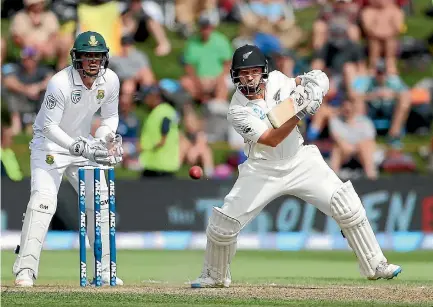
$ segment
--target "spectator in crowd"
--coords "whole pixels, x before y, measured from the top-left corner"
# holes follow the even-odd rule
[[[85,1],[78,1],[77,12],[77,18],[76,29],[77,33],[80,33],[88,31],[92,31],[100,33],[104,38],[107,44],[110,48],[110,57],[115,56],[120,54],[121,46],[122,29],[123,29],[121,12],[118,1],[110,0],[89,0]]]
[[[430,146],[430,150],[429,157],[428,166],[427,166],[429,171],[433,173],[433,137],[432,137]]]
[[[409,89],[404,83],[398,75],[389,75],[386,71],[385,62],[379,61],[376,66],[375,72],[374,76],[367,78],[362,78],[359,83],[355,79],[354,86],[354,90],[357,94],[358,104],[364,108],[364,113],[368,115],[373,121],[377,130],[380,135],[387,135],[391,144],[398,147],[400,139],[405,128],[406,121],[409,114],[411,105]]]
[[[337,23],[347,29],[347,35],[351,41],[358,42],[360,39],[360,30],[356,23],[359,10],[359,6],[351,0],[332,0],[325,3],[325,4],[320,11],[318,20],[315,21],[313,25],[313,48],[317,50],[321,49],[329,39],[329,25]]]
[[[218,5],[220,20],[225,20],[223,21],[239,23],[241,22],[241,17],[240,10],[242,5],[244,1],[242,0],[219,0]]]
[[[155,81],[154,75],[147,55],[137,49],[134,45],[134,39],[132,35],[126,35],[122,37],[121,42],[122,47],[119,55],[110,58],[110,67],[116,72],[122,84],[125,81],[132,81],[137,87],[146,87],[152,85]]]
[[[142,42],[146,41],[150,34],[152,35],[155,40],[157,45],[154,51],[157,56],[165,56],[171,52],[171,44],[166,34],[164,27],[164,23],[162,11],[158,5],[152,1],[131,0],[122,14],[123,28],[123,35],[128,34],[134,37],[135,41]]]
[[[202,121],[198,117],[191,104],[185,104],[184,108],[183,125],[186,133],[181,135],[181,163],[185,160],[190,165],[203,164],[204,174],[207,177],[211,177],[213,173],[214,169],[213,153],[208,144]]]
[[[24,9],[18,12],[12,19],[10,30],[14,43],[18,45],[19,48],[30,47],[35,48],[43,59],[51,59],[56,58],[62,63],[67,62],[69,51],[61,44],[59,44],[58,39],[59,24],[56,15],[51,11],[45,9],[45,0],[24,0]]]
[[[345,25],[337,22],[329,24],[329,31],[328,40],[321,49],[317,50],[311,65],[313,69],[319,69],[324,71],[332,78],[338,78],[337,83],[343,83],[346,89],[349,89],[358,72],[359,64],[363,61],[364,57],[363,51],[360,45],[352,41],[349,36]]]
[[[274,51],[279,48],[283,48],[294,49],[303,42],[305,37],[303,32],[295,23],[295,18],[292,7],[287,2],[280,0],[253,0],[241,9],[242,23],[240,30],[240,35],[246,37],[253,37],[255,43],[266,55]]]
[[[212,20],[216,26],[219,22],[219,17],[217,5],[219,0],[176,0],[175,3],[176,20],[179,25],[181,33],[186,37],[191,36],[194,32],[195,28],[195,24],[199,17],[203,14],[207,14]]]
[[[397,74],[397,61],[398,37],[403,29],[404,23],[404,13],[393,1],[385,0],[370,0],[368,5],[362,12],[361,16],[362,22],[362,26],[367,38],[369,54],[369,67],[373,72],[376,64],[380,57],[384,56],[386,60],[387,74]]]
[[[302,74],[306,71],[310,70],[307,64],[301,61],[297,56],[295,52],[289,49],[281,49],[276,51],[271,54],[271,61],[275,69],[280,71],[289,77],[294,77],[298,75]]]
[[[142,177],[173,177],[180,167],[179,139],[178,116],[176,110],[169,104],[162,101],[160,89],[158,86],[152,86],[140,91],[139,98],[149,107],[150,111],[142,127],[140,139],[140,145],[141,149],[140,160],[141,164],[144,169]]]
[[[1,47],[0,62],[0,66],[2,66],[7,56],[7,47],[6,42],[4,38],[5,37],[1,37]]]
[[[4,179],[5,176],[14,181],[20,181],[24,178],[19,164],[15,154],[11,146],[13,143],[13,133],[12,129],[10,125],[10,118],[9,114],[7,110],[2,109],[1,114],[1,153],[0,157],[1,163],[1,175]]]
[[[139,147],[140,147],[139,140],[139,120],[134,109],[135,107],[133,98],[136,90],[134,83],[125,82],[126,86],[123,86],[120,92],[119,103],[119,123],[117,131],[122,137],[122,145],[124,150],[123,159],[123,166],[128,169],[135,170],[140,170],[141,168],[138,157],[140,152]]]
[[[24,124],[27,133],[31,133],[31,128],[43,97],[47,84],[53,73],[49,68],[44,66],[39,63],[40,57],[38,51],[32,47],[26,47],[21,52],[21,63],[12,63],[3,65],[2,70],[3,80],[5,91],[4,96],[12,117],[12,126],[15,134],[20,132]]]
[[[344,164],[348,162],[355,157],[361,164],[368,179],[377,179],[378,172],[374,162],[374,156],[376,144],[375,138],[376,134],[375,128],[371,120],[362,115],[357,115],[355,108],[355,103],[346,97],[341,107],[339,114],[332,116],[329,123],[331,137],[335,143],[332,150],[330,163],[333,170],[338,174]]]
[[[232,55],[232,49],[229,40],[221,33],[214,30],[215,25],[211,19],[206,15],[202,15],[198,22],[200,29],[200,33],[189,38],[184,51],[185,70],[186,74],[181,79],[181,84],[190,94],[196,100],[204,103],[213,98],[226,103],[228,93],[228,86],[226,77],[228,76],[230,68],[230,63]]]
[[[335,79],[330,79],[330,88],[327,95],[324,98],[321,108],[318,111],[310,120],[309,124],[306,131],[306,138],[309,142],[313,142],[317,141],[320,137],[323,131],[328,125],[329,121],[338,111],[342,105],[344,100],[348,94],[341,85],[336,84]],[[326,150],[324,148],[320,148],[322,152]]]

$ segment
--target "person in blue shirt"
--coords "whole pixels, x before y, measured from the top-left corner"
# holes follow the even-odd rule
[[[374,76],[362,76],[355,79],[352,85],[362,111],[370,117],[373,121],[376,129],[379,135],[387,135],[391,145],[400,147],[400,139],[404,131],[406,121],[410,111],[411,102],[409,89],[404,83],[398,75],[387,75],[384,61],[379,61],[376,66],[376,70]]]
[[[140,169],[138,160],[139,150],[139,120],[134,110],[134,103],[133,99],[135,91],[135,83],[125,83],[122,87],[119,99],[119,122],[117,130],[117,133],[121,135],[123,140],[124,156],[123,163],[124,167],[131,169]]]

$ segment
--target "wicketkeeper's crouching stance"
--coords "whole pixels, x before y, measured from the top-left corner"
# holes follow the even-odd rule
[[[329,90],[329,80],[325,73],[316,70],[295,78],[289,78],[278,71],[269,72],[266,58],[256,46],[246,45],[237,49],[234,54],[231,71],[232,80],[238,89],[232,99],[228,114],[228,119],[235,129],[245,140],[245,152],[248,158],[239,168],[239,176],[233,188],[225,198],[223,208],[214,208],[207,228],[207,243],[203,268],[200,277],[191,284],[192,288],[211,287],[229,287],[231,280],[229,266],[236,251],[237,237],[241,229],[261,212],[270,201],[282,195],[293,195],[315,206],[327,215],[334,218],[342,230],[349,244],[358,258],[361,274],[371,279],[391,279],[401,272],[400,266],[388,263],[376,239],[367,217],[366,212],[350,181],[343,183],[325,162],[316,146],[304,146],[302,137],[297,127],[298,122],[307,114],[313,115],[319,109],[323,98]]]
[[[102,35],[95,32],[85,32],[78,35],[71,51],[72,65],[55,74],[49,82],[43,104],[37,115],[34,126],[34,135],[30,145],[31,151],[31,193],[23,224],[18,255],[13,266],[13,272],[16,276],[15,285],[22,287],[32,287],[38,275],[40,255],[51,220],[56,211],[58,190],[64,174],[74,189],[78,190],[78,168],[88,164],[113,166],[122,161],[122,140],[120,135],[116,135],[119,119],[118,113],[119,79],[115,73],[107,67],[109,50]],[[109,239],[108,190],[105,178],[101,170],[101,224],[102,232],[102,282],[109,284]],[[92,247],[95,240],[93,202],[93,178],[86,178],[86,206],[88,225],[88,237]],[[89,138],[93,115],[101,108],[102,123],[95,133],[95,139]],[[122,285],[123,281],[117,277],[117,285]]]

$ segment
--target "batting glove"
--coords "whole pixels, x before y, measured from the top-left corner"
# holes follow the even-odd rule
[[[324,96],[326,95],[329,90],[330,85],[329,84],[329,79],[327,75],[323,72],[320,70],[313,70],[301,76],[298,77],[301,79],[301,85],[305,87],[308,83],[313,83],[320,87],[322,89],[323,95]]]
[[[305,94],[306,92],[307,100],[308,102],[306,107],[295,115],[301,120],[308,114],[313,115],[315,114],[320,107],[322,103],[323,99],[323,93],[321,88],[317,85],[313,83],[308,83],[304,88]]]

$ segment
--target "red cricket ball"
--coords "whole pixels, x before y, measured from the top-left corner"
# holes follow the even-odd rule
[[[201,167],[199,166],[192,166],[189,171],[189,174],[191,178],[196,180],[201,178],[203,175],[203,171]]]

